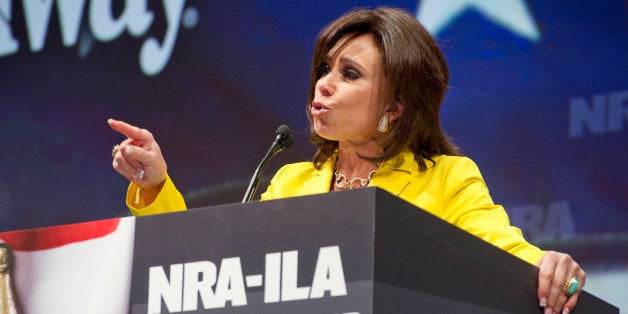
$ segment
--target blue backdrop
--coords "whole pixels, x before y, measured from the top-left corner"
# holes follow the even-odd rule
[[[439,41],[449,63],[453,79],[441,111],[443,127],[481,168],[495,201],[504,205],[529,239],[547,248],[562,248],[592,263],[628,263],[627,137],[628,99],[628,11],[626,1],[457,0],[387,1],[169,1],[131,2],[114,1],[113,7],[102,7],[107,1],[44,2],[0,0],[0,231],[48,226],[129,215],[123,201],[127,182],[111,169],[111,147],[124,139],[105,124],[108,117],[121,119],[151,130],[163,149],[171,175],[192,207],[239,201],[255,167],[266,150],[278,125],[287,124],[296,132],[296,145],[275,158],[266,171],[265,182],[281,164],[309,159],[314,151],[309,143],[305,107],[311,53],[317,33],[323,26],[351,8],[385,6],[401,7],[417,15]],[[586,245],[595,238],[597,250]]]

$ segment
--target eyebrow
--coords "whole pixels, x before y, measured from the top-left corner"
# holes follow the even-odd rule
[[[342,56],[344,57],[340,57],[339,62],[342,63],[349,64],[359,68],[360,70],[365,72],[367,70],[366,69],[363,65],[352,59],[348,57]],[[332,57],[328,55],[325,58],[325,62],[330,62],[332,59]]]

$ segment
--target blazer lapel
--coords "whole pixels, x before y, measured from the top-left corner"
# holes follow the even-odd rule
[[[400,196],[403,190],[407,187],[410,182],[412,172],[419,169],[414,160],[414,156],[407,148],[398,155],[390,160],[386,161],[380,165],[380,167],[373,177],[373,178],[369,186],[375,186],[383,189],[396,196]]]
[[[314,170],[310,178],[303,182],[302,186],[302,190],[303,194],[313,194],[329,192],[333,173],[333,162],[326,162],[320,170]]]

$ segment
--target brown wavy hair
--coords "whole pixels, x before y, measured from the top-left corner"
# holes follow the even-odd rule
[[[439,155],[460,155],[459,150],[441,128],[439,116],[441,104],[448,86],[449,72],[444,57],[435,40],[419,22],[411,14],[399,9],[382,7],[373,10],[361,9],[348,12],[334,21],[321,31],[317,39],[313,55],[311,77],[306,111],[310,124],[310,140],[318,149],[313,159],[314,167],[319,168],[334,155],[338,147],[338,142],[325,139],[314,132],[310,110],[315,94],[316,83],[322,75],[328,53],[341,39],[366,34],[372,34],[381,53],[385,85],[381,94],[382,101],[403,104],[403,114],[391,123],[382,143],[383,154],[379,156],[362,158],[378,162],[390,159],[407,147],[414,153],[415,159],[422,171],[427,169],[426,159],[433,162],[432,157]]]

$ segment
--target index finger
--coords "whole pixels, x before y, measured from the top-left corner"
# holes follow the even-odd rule
[[[137,142],[148,140],[147,134],[137,127],[124,122],[112,119],[108,119],[108,123],[112,129],[120,133]]]
[[[547,251],[543,256],[539,262],[538,287],[538,297],[541,302],[541,306],[545,307],[545,304],[542,304],[547,302],[550,297],[551,286],[552,280],[554,276],[556,266],[556,262],[555,262],[551,252]]]

